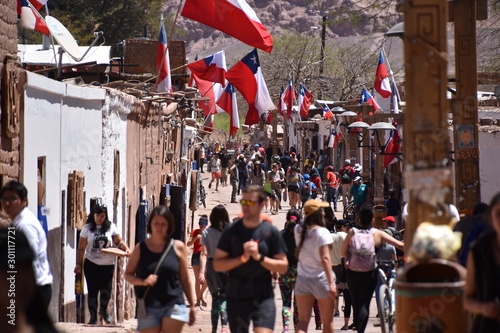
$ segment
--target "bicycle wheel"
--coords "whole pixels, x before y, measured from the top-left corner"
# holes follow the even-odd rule
[[[394,326],[389,324],[389,319],[391,312],[391,303],[390,294],[387,285],[383,284],[379,287],[379,291],[377,299],[377,306],[379,315],[381,331],[383,333],[391,333],[390,326]]]
[[[355,206],[354,203],[349,203],[351,204],[348,204],[347,208],[344,209],[343,216],[344,219],[352,219],[354,216],[354,210]]]

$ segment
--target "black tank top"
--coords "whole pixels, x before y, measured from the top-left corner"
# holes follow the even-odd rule
[[[181,287],[178,274],[180,265],[179,260],[174,249],[175,244],[172,246],[159,268],[157,273],[158,277],[157,283],[149,289],[146,299],[146,305],[158,307],[161,306],[172,306],[175,304],[185,304],[182,287]],[[169,241],[161,253],[157,253],[151,252],[143,240],[140,244],[140,258],[136,272],[136,276],[143,279],[153,273]],[[142,298],[147,287],[141,286],[135,286],[134,288],[137,296]]]

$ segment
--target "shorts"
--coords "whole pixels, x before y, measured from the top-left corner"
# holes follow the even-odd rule
[[[296,185],[288,185],[288,191],[291,192],[299,193],[299,187]]]
[[[268,197],[273,200],[276,200],[276,195],[274,194],[275,192],[273,191],[271,192],[265,192],[265,193],[267,196]]]
[[[191,266],[200,266],[200,258],[201,252],[195,252],[197,253],[193,253],[191,257]]]
[[[138,324],[137,331],[141,331],[147,329],[155,327],[160,327],[162,322],[162,318],[169,318],[183,322],[188,322],[189,318],[188,310],[185,304],[176,304],[172,306],[150,307],[146,307],[147,312],[147,316],[144,318],[138,319]]]
[[[227,309],[228,321],[231,332],[235,332],[248,333],[250,322],[253,322],[253,327],[262,327],[274,330],[276,315],[276,307],[274,297],[274,296],[260,300],[254,299],[237,299],[227,298]]]
[[[217,180],[217,178],[221,178],[221,172],[212,172],[212,174],[211,172],[212,178],[216,178]]]
[[[322,299],[330,297],[329,292],[329,284],[327,279],[326,274],[322,273],[319,277],[306,277],[299,275],[297,275],[295,290],[296,295],[313,295],[317,299]]]

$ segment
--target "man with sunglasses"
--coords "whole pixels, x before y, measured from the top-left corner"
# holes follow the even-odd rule
[[[262,220],[260,214],[264,206],[266,197],[260,186],[251,185],[244,188],[241,201],[243,217],[236,220],[225,228],[219,242],[214,258],[214,270],[219,271],[228,271],[228,278],[226,292],[228,318],[231,332],[247,333],[252,320],[255,333],[269,333],[273,332],[276,314],[271,272],[285,273],[288,266],[285,243],[279,231],[267,221]]]
[[[28,192],[25,186],[21,183],[17,181],[9,181],[2,189],[0,193],[0,200],[3,210],[11,219],[11,226],[25,234],[26,237],[34,253],[33,267],[36,279],[37,288],[36,292],[39,297],[41,310],[47,312],[52,294],[52,287],[53,277],[50,271],[47,253],[47,242],[46,235],[37,218],[28,208]]]

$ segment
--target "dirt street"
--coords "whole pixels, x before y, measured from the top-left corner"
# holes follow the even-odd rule
[[[208,188],[210,174],[206,172],[202,174],[204,186],[207,194],[207,209],[202,206],[194,213],[194,221],[191,220],[191,211],[189,214],[188,225],[192,224],[197,228],[199,215],[205,214],[210,215],[211,209],[216,205],[220,204],[225,205],[229,213],[231,219],[236,216],[241,212],[239,203],[230,203],[231,187],[229,186],[225,187],[219,186],[219,191],[215,192],[215,183],[213,183],[211,189]],[[131,319],[117,326],[98,327],[72,323],[58,323],[57,326],[60,331],[66,333],[128,333],[135,332],[137,323],[135,319]],[[207,333],[211,332],[210,308],[211,299],[207,289],[205,297],[208,303],[208,307],[198,309],[196,322],[192,327],[185,326],[183,332],[188,333],[195,333],[202,332]],[[281,230],[284,226],[286,214],[289,208],[288,202],[282,202],[282,208],[277,215],[269,215],[272,219],[275,226]],[[275,292],[275,296],[277,308],[276,324],[273,332],[282,332],[281,308],[282,304],[279,287],[276,283]],[[365,333],[373,333],[380,332],[380,328],[372,325],[378,320],[375,316],[377,312],[374,298],[371,303],[370,318]],[[336,330],[340,330],[344,322],[343,317],[336,317],[334,321]],[[312,317],[309,327],[309,332],[322,332],[315,330],[315,326],[314,317]],[[339,210],[336,214],[338,218],[342,218],[342,203],[339,203]],[[237,196],[238,200],[242,196]]]

